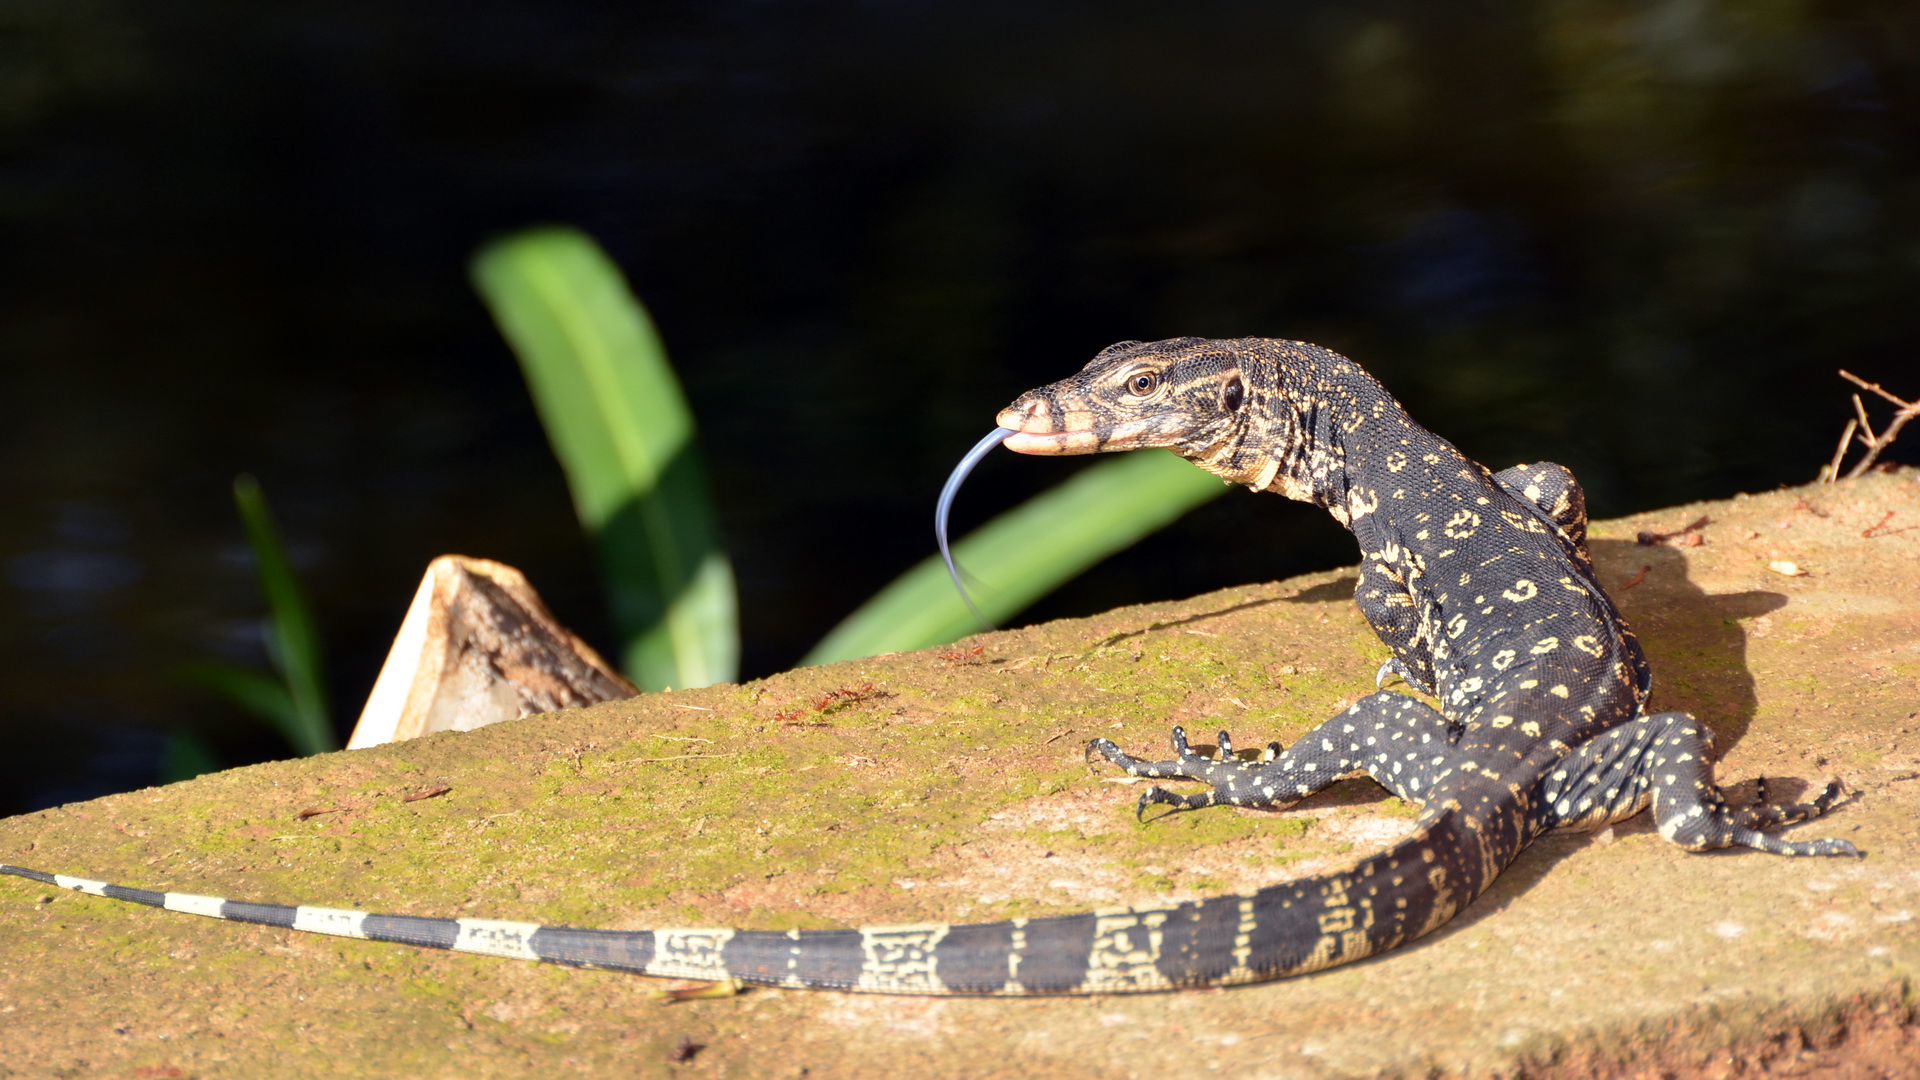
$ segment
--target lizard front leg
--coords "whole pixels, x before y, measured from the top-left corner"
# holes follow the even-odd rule
[[[1420,612],[1399,573],[1377,553],[1369,553],[1362,561],[1354,594],[1355,603],[1380,639],[1394,651],[1395,656],[1384,663],[1376,674],[1376,689],[1391,675],[1396,675],[1421,693],[1432,695],[1435,679],[1430,643],[1426,641]]]
[[[1238,806],[1267,807],[1287,805],[1325,788],[1337,778],[1362,768],[1395,795],[1415,801],[1424,799],[1436,772],[1442,769],[1460,728],[1425,703],[1400,693],[1381,692],[1370,695],[1316,728],[1284,751],[1272,743],[1267,761],[1235,760],[1227,732],[1220,732],[1221,755],[1216,760],[1191,751],[1183,729],[1176,726],[1171,737],[1177,757],[1169,761],[1148,761],[1127,755],[1108,739],[1095,739],[1088,747],[1134,776],[1158,779],[1179,778],[1207,781],[1211,790],[1184,796],[1156,786],[1142,793],[1137,812],[1157,803],[1188,810],[1221,803]]]

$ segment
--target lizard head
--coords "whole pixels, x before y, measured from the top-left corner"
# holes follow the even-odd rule
[[[1202,458],[1245,427],[1248,386],[1241,359],[1229,343],[1199,338],[1181,338],[1152,343],[1122,342],[1105,348],[1074,376],[1025,393],[997,415],[997,425],[1015,432],[1003,442],[1008,449],[1027,454],[1057,455],[1120,451],[1163,446],[1189,458]]]

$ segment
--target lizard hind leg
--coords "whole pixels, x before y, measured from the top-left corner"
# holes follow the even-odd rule
[[[1559,527],[1575,547],[1582,559],[1589,558],[1586,537],[1588,523],[1583,490],[1570,470],[1551,462],[1540,462],[1529,465],[1517,465],[1495,474],[1492,479],[1512,494],[1536,507]]]
[[[1839,793],[1838,784],[1829,784],[1811,804],[1775,805],[1766,801],[1764,781],[1756,805],[1736,810],[1730,807],[1712,777],[1712,741],[1706,728],[1684,711],[1643,715],[1632,724],[1614,728],[1577,749],[1548,777],[1542,789],[1543,804],[1559,826],[1589,826],[1625,817],[1649,804],[1658,831],[1671,842],[1695,852],[1738,846],[1789,856],[1859,855],[1853,844],[1840,839],[1786,840],[1761,830],[1818,817],[1831,808]]]

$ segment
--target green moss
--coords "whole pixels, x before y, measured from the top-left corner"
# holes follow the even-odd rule
[[[448,984],[437,980],[415,977],[397,979],[398,992],[410,997],[437,1002],[450,1002],[457,1001],[459,996]]]
[[[1149,845],[1193,847],[1210,846],[1237,840],[1256,838],[1292,839],[1304,836],[1313,823],[1314,818],[1295,814],[1261,814],[1237,813],[1226,807],[1210,807],[1203,810],[1154,814],[1157,808],[1150,808],[1146,822],[1133,820],[1130,807],[1124,811],[1134,838]]]
[[[795,911],[771,913],[764,917],[756,920],[756,928],[771,931],[837,929],[846,929],[846,924],[808,913]]]
[[[1041,796],[1054,795],[1066,790],[1072,784],[1073,779],[1068,777],[1057,775],[1053,776],[1044,776],[1036,781],[1036,793]]]
[[[1391,795],[1387,795],[1373,806],[1374,810],[1386,816],[1408,819],[1417,817],[1421,810],[1420,804]]]

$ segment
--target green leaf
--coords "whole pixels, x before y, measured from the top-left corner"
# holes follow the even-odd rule
[[[292,742],[299,727],[298,715],[285,684],[275,677],[254,669],[219,663],[193,663],[181,667],[176,674],[181,680],[214,691],[253,716],[275,727]]]
[[[301,585],[293,573],[277,529],[258,482],[250,475],[237,476],[233,487],[236,506],[255,559],[260,586],[268,606],[268,642],[270,658],[284,680],[290,712],[277,719],[263,712],[258,714],[275,720],[295,750],[306,756],[339,748],[331,723],[317,629]]]
[[[190,732],[176,730],[169,733],[164,744],[156,779],[161,785],[190,779],[219,770],[218,760],[206,742]]]
[[[564,468],[579,518],[598,545],[627,676],[642,689],[699,686],[736,678],[739,646],[733,573],[720,543],[705,476],[696,450],[693,419],[651,320],[613,263],[590,238],[573,229],[551,228],[517,234],[485,246],[472,261],[472,279],[520,362],[553,449]]]
[[[1100,560],[1127,547],[1190,510],[1230,490],[1220,480],[1165,451],[1135,451],[1093,464],[1067,481],[996,517],[955,544],[953,554],[972,580],[969,587],[984,616],[998,624]],[[944,644],[979,629],[950,582],[938,557],[933,555],[883,589],[840,623],[800,661],[807,665]]]

